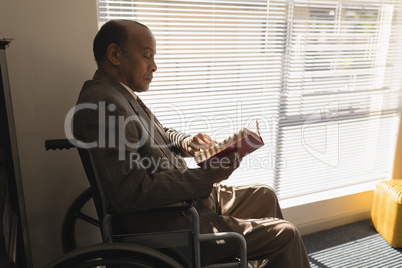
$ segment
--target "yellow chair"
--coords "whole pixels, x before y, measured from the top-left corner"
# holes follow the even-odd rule
[[[390,180],[387,180],[377,183],[374,192],[373,204],[371,214],[372,223],[375,228],[392,247],[402,247],[402,180],[398,179],[394,179]]]
[[[371,216],[372,223],[375,228],[392,247],[402,247],[402,164],[402,120],[400,120],[393,167],[392,180],[385,180],[377,183],[374,192],[373,202]]]

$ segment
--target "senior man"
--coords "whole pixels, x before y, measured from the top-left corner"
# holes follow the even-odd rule
[[[269,186],[233,187],[221,185],[239,165],[239,161],[229,161],[231,164],[209,166],[202,168],[187,168],[181,158],[191,156],[200,149],[212,146],[216,143],[205,134],[199,134],[192,137],[169,128],[165,129],[135,93],[148,91],[154,73],[157,69],[154,57],[157,52],[155,38],[149,28],[138,22],[126,20],[114,20],[104,24],[94,39],[93,50],[98,69],[92,80],[85,82],[76,105],[92,104],[103,108],[103,118],[100,114],[100,109],[81,109],[74,114],[74,134],[76,139],[87,143],[96,141],[97,147],[92,152],[106,196],[118,216],[121,232],[153,232],[174,230],[191,227],[191,216],[175,211],[151,212],[147,210],[185,200],[193,200],[200,217],[200,227],[202,233],[234,231],[243,235],[247,242],[248,258],[256,261],[256,267],[301,268],[310,267],[308,259],[300,234],[294,225],[284,220],[275,194]],[[209,264],[236,255],[236,246],[228,242],[201,245],[202,263]]]

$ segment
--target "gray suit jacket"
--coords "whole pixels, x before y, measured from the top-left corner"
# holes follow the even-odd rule
[[[180,151],[176,146],[185,136],[170,129],[162,129],[152,121],[132,95],[117,81],[104,73],[97,71],[94,76],[93,80],[86,81],[79,96],[73,126],[75,138],[86,143],[95,142],[97,146],[91,150],[93,158],[96,164],[105,195],[121,224],[118,231],[125,232],[149,232],[174,230],[191,227],[191,217],[180,212],[171,211],[167,212],[154,212],[144,211],[185,200],[197,200],[208,197],[213,187],[210,171],[201,168],[193,169],[183,169],[179,164],[176,154]],[[231,231],[230,227],[224,222],[220,216],[203,206],[202,202],[195,201],[195,205],[200,215],[200,225],[202,233],[221,231]],[[202,260],[204,264],[227,256],[233,253],[233,246],[230,242],[225,245],[215,244],[202,246]]]

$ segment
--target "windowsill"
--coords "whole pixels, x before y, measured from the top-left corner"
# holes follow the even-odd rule
[[[373,181],[355,185],[345,187],[321,192],[292,198],[281,200],[279,202],[282,209],[290,208],[322,201],[341,197],[355,194],[369,191],[374,190],[376,182],[377,183],[382,180]]]
[[[343,225],[370,218],[370,215],[375,185],[379,180],[327,191],[279,201],[283,212],[284,218],[296,225],[302,235],[313,233]]]

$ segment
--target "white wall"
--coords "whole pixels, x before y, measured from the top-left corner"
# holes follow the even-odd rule
[[[83,82],[93,76],[95,68],[92,53],[92,40],[97,31],[96,0],[19,0],[15,1],[0,0],[0,32],[2,37],[15,38],[6,51],[19,150],[21,165],[34,267],[42,267],[53,259],[62,254],[60,239],[61,222],[67,209],[77,194],[88,186],[78,157],[75,151],[44,151],[44,140],[54,138],[64,138],[63,124],[66,113],[74,105]]]

